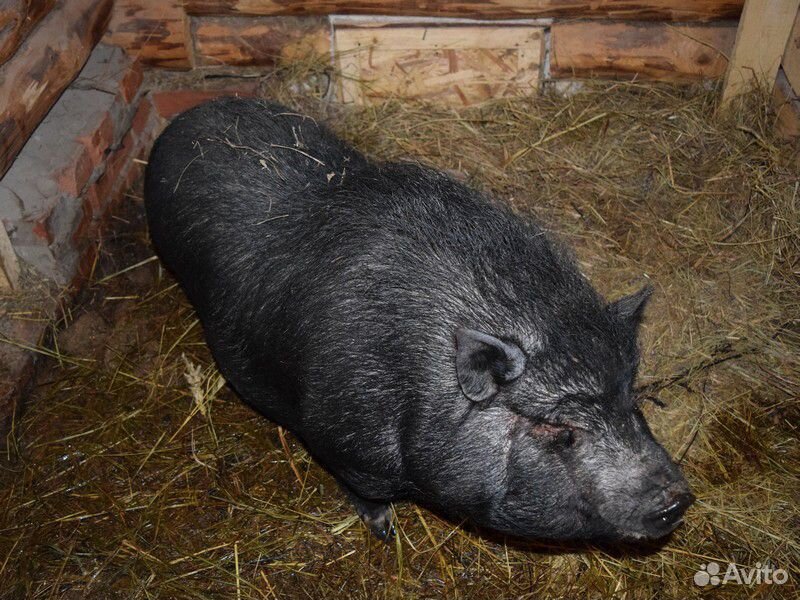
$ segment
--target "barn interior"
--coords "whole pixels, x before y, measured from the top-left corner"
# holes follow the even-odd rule
[[[796,597],[800,572],[800,448],[798,444],[800,373],[800,16],[797,0],[660,0],[435,2],[214,0],[13,0],[0,8],[0,329],[0,598],[579,598]],[[371,537],[336,484],[291,435],[244,406],[216,371],[193,309],[150,245],[144,215],[142,177],[152,142],[172,117],[193,106],[225,94],[276,100],[324,122],[356,147],[381,160],[417,160],[441,169],[536,219],[575,250],[581,269],[608,299],[650,283],[655,291],[642,330],[639,390],[652,431],[684,470],[697,499],[680,528],[660,542],[636,544],[563,544],[492,536],[407,503],[394,506],[397,534],[388,545]],[[720,583],[730,570],[753,579]]]

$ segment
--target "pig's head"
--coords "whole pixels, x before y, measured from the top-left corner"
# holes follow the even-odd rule
[[[676,529],[693,499],[682,473],[651,433],[633,394],[638,361],[637,330],[650,291],[646,289],[576,318],[573,311],[567,321],[550,315],[555,322],[549,330],[541,323],[535,332],[505,336],[463,327],[456,332],[456,369],[466,411],[460,415],[458,439],[453,445],[453,453],[470,459],[461,472],[451,466],[445,469],[456,495],[441,499],[478,524],[515,535],[555,539],[656,539]]]

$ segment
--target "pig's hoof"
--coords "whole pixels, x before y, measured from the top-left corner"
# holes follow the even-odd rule
[[[383,542],[389,542],[394,538],[395,532],[392,522],[392,510],[388,505],[384,505],[379,514],[364,514],[359,511],[358,515],[373,535]]]
[[[353,503],[359,516],[372,534],[382,541],[389,542],[395,536],[395,530],[392,521],[392,511],[389,504],[377,503],[359,498],[352,498]]]
[[[387,542],[394,538],[395,534],[395,529],[392,523],[392,510],[390,504],[372,501],[364,498],[354,492],[347,486],[343,483],[340,483],[341,488],[350,500],[356,510],[358,515],[373,535],[382,541]]]

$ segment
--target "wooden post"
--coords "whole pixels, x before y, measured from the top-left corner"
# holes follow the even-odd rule
[[[800,4],[800,0],[747,0],[742,15],[738,29],[733,53],[729,64],[722,95],[722,106],[728,105],[733,98],[746,91],[756,82],[762,82],[770,91],[774,85],[780,63]]]
[[[16,255],[2,221],[0,221],[0,291],[4,288],[17,288],[19,284],[19,264]]]
[[[795,92],[800,91],[800,9],[796,17],[793,28],[786,46],[785,52],[783,57],[782,66],[788,80]]]

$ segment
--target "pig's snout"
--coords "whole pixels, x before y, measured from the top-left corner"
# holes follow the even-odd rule
[[[653,537],[660,537],[674,530],[681,522],[684,514],[690,505],[694,502],[695,498],[692,493],[687,490],[668,493],[668,497],[667,504],[644,517],[643,521],[645,526]]]
[[[671,464],[669,469],[658,478],[661,484],[652,507],[646,510],[642,522],[648,537],[657,538],[668,534],[681,524],[683,515],[696,499],[689,489],[688,484],[675,465]]]

